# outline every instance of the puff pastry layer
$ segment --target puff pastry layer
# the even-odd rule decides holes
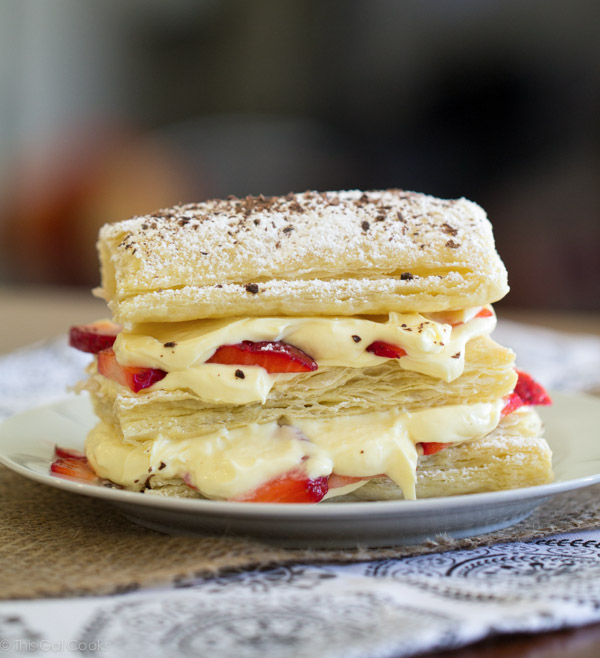
[[[541,420],[533,408],[522,408],[502,419],[497,429],[486,437],[470,442],[452,446],[432,455],[420,457],[417,470],[416,498],[426,498],[497,491],[545,484],[553,481],[552,462],[552,453],[545,439],[541,438],[543,430]],[[403,498],[402,491],[389,479],[381,478],[372,480],[352,493],[338,499],[342,501],[395,500]]]
[[[263,423],[277,420],[286,415],[298,417],[327,418],[343,414],[361,414],[393,407],[405,411],[428,407],[493,401],[510,393],[515,386],[514,353],[485,336],[468,342],[465,354],[465,369],[462,376],[450,383],[429,376],[404,370],[393,359],[371,368],[323,368],[313,373],[300,374],[286,382],[277,382],[264,404],[229,405],[204,402],[191,392],[183,390],[171,391],[160,390],[143,394],[135,394],[98,374],[93,375],[86,385],[91,394],[96,413],[103,421],[117,429],[126,442],[135,443],[162,434],[178,439],[216,430],[223,425],[234,429],[254,422]]]
[[[552,481],[551,452],[545,440],[540,437],[542,430],[541,422],[536,412],[530,408],[523,408],[503,418],[497,428],[486,437],[449,447],[433,455],[419,457],[418,461],[416,490],[418,498],[425,498],[493,491],[544,484]],[[351,493],[330,498],[328,502],[348,502],[394,500],[403,499],[402,490],[388,478],[374,478]],[[146,492],[157,495],[202,498],[203,496],[178,477],[163,477],[160,471],[154,473],[145,481]],[[118,481],[119,477],[115,472],[114,479]]]
[[[178,321],[200,318],[252,315],[327,315],[386,314],[390,311],[430,312],[471,307],[498,301],[508,291],[506,271],[495,249],[491,227],[483,209],[466,199],[446,200],[400,190],[364,192],[356,191],[294,194],[282,197],[216,200],[181,206],[102,227],[98,243],[103,281],[97,294],[106,298],[117,322]]]

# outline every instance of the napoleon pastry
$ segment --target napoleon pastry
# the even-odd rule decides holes
[[[527,374],[516,372],[513,353],[489,338],[497,321],[491,304],[508,292],[506,270],[495,249],[491,226],[482,208],[466,199],[446,200],[399,190],[291,194],[285,197],[231,198],[181,206],[102,227],[99,240],[102,281],[98,293],[106,299],[115,319],[72,329],[71,344],[96,355],[84,387],[90,392],[100,422],[86,440],[86,455],[94,474],[127,488],[148,493],[258,502],[312,502],[444,496],[541,484],[552,480],[551,458],[534,405],[550,403],[546,393]]]

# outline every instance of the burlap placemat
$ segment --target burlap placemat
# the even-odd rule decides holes
[[[600,485],[557,496],[540,507],[530,518],[511,528],[478,537],[460,540],[440,537],[423,545],[376,549],[330,550],[294,550],[272,547],[251,539],[213,536],[205,537],[174,537],[141,528],[124,519],[115,508],[100,500],[72,494],[32,482],[0,466],[0,598],[7,599],[92,594],[105,594],[235,569],[302,562],[321,563],[340,563],[391,558],[456,549],[472,548],[499,542],[526,540],[559,532],[600,526]]]

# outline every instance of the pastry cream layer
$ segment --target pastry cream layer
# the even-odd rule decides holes
[[[206,363],[218,347],[248,341],[282,341],[298,347],[315,360],[319,367],[337,366],[363,368],[380,364],[387,359],[365,351],[372,342],[382,341],[401,347],[407,353],[397,361],[403,369],[417,372],[450,382],[463,373],[465,345],[470,339],[492,333],[497,321],[491,307],[487,306],[492,315],[485,317],[476,317],[482,307],[430,316],[414,313],[410,314],[390,313],[387,318],[360,317],[348,318],[343,317],[271,318],[252,317],[238,319],[202,320],[179,323],[140,324],[120,333],[113,347],[119,364],[157,368],[167,371],[167,376],[147,390],[167,390],[190,389],[203,400],[233,404],[264,402],[277,378],[294,376],[289,374],[271,375],[259,366],[243,366],[243,379],[235,375],[241,366]]]
[[[499,423],[503,400],[492,403],[449,406],[404,413],[391,410],[348,417],[343,416],[315,420],[284,418],[278,423],[253,424],[235,429],[222,428],[217,431],[189,439],[174,440],[161,436],[136,447],[123,443],[110,427],[101,423],[88,436],[86,443],[86,456],[97,474],[127,488],[142,490],[149,476],[156,476],[164,480],[181,479],[210,499],[234,499],[251,492],[273,479],[295,469],[302,469],[310,479],[336,474],[364,478],[385,474],[402,489],[405,499],[415,499],[415,475],[418,457],[417,444],[423,442],[457,443],[477,439],[491,432]],[[347,493],[345,488],[338,493]]]

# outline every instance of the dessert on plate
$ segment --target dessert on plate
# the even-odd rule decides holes
[[[482,208],[466,199],[446,200],[401,190],[294,193],[284,197],[245,197],[184,205],[104,226],[98,240],[102,277],[98,293],[107,300],[113,319],[71,329],[71,345],[95,355],[83,388],[89,392],[99,421],[86,440],[85,454],[94,474],[124,488],[152,494],[254,502],[302,502],[407,499],[491,491],[546,483],[552,479],[551,454],[533,405],[551,402],[543,389],[526,374],[516,371],[513,352],[491,340],[496,319],[492,304],[508,292],[506,270],[495,249],[491,226]]]

